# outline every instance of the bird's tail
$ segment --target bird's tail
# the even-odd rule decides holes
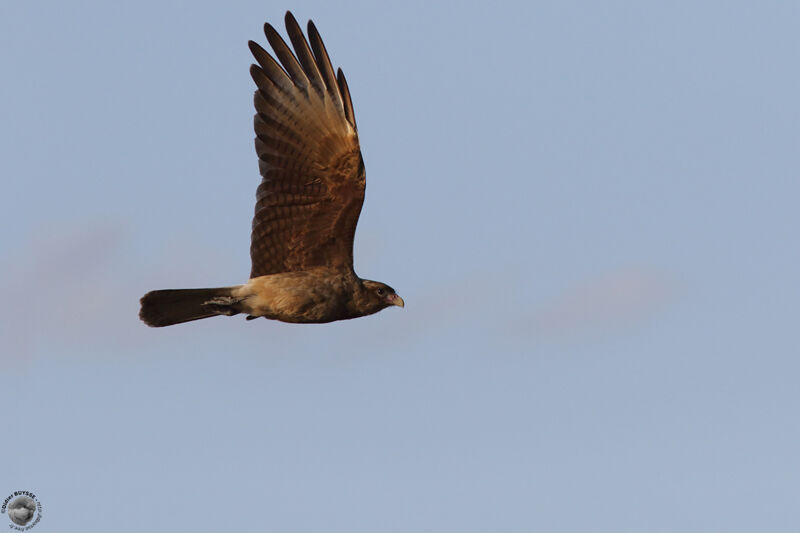
[[[140,299],[141,307],[139,315],[141,320],[151,327],[162,327],[201,319],[219,315],[232,316],[242,311],[239,305],[241,298],[233,297],[233,291],[239,286],[217,288],[157,290],[149,292]]]

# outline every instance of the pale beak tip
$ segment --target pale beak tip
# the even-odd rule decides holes
[[[404,302],[402,298],[398,295],[395,294],[392,301],[393,305],[395,305],[399,307],[404,308]]]

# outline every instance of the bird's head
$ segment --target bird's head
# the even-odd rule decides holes
[[[404,307],[404,300],[397,294],[394,289],[384,283],[368,280],[362,280],[363,290],[363,302],[368,309],[368,313],[373,313],[390,306],[395,306]]]

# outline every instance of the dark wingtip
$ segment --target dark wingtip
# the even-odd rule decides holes
[[[261,67],[255,64],[251,64],[249,70],[251,78],[256,82],[257,86],[259,81],[264,79],[265,76]]]
[[[342,102],[346,117],[350,122],[353,128],[357,130],[357,126],[354,114],[354,111],[352,103],[352,97],[350,93],[346,78],[342,69],[338,67],[337,72],[337,82],[342,101]]]
[[[318,37],[320,36],[320,35],[313,21],[309,19],[307,26],[307,31],[309,35],[314,34]]]
[[[278,34],[278,33],[274,26],[272,26],[269,22],[265,22],[264,27],[263,27],[265,35],[269,38],[270,33],[274,34]]]

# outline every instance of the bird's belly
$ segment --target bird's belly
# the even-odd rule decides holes
[[[309,276],[302,276],[297,273],[286,273],[253,278],[239,289],[240,293],[235,295],[245,298],[241,303],[243,311],[254,317],[260,317],[294,323],[324,323],[345,318],[345,304],[341,292],[327,283]]]

